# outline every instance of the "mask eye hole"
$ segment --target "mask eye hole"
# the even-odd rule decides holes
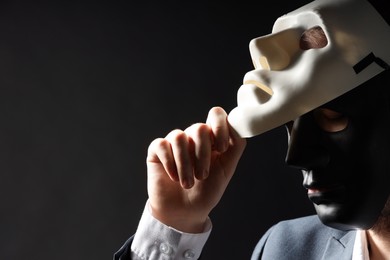
[[[314,110],[313,114],[316,122],[321,129],[327,132],[332,132],[332,133],[341,131],[345,129],[348,125],[348,117],[343,114],[330,109],[324,108],[319,108],[315,110]]]
[[[301,35],[300,42],[300,48],[303,50],[313,49],[317,49],[325,47],[328,43],[328,42],[327,38],[323,30],[320,26],[316,26],[307,30]]]

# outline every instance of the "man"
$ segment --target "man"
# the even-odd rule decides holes
[[[286,123],[289,133],[289,147],[286,159],[287,164],[302,170],[305,187],[318,215],[281,222],[270,229],[260,240],[253,253],[252,259],[389,259],[390,253],[390,139],[390,49],[390,26],[367,0],[317,0],[279,18],[275,23],[272,34],[251,41],[250,50],[255,69],[244,76],[244,83],[238,91],[238,106],[228,114],[221,107],[215,107],[210,110],[206,123],[197,123],[184,130],[174,130],[165,137],[154,140],[149,147],[147,159],[148,171],[148,190],[149,198],[136,233],[115,255],[115,259],[198,259],[211,230],[211,222],[208,218],[209,213],[219,201],[232,176],[246,144],[246,139]]]

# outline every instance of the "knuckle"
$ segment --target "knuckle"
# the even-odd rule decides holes
[[[208,125],[204,123],[196,123],[187,128],[185,132],[190,136],[193,137],[198,137],[204,135],[204,133],[208,133],[210,129]]]
[[[161,149],[164,149],[166,146],[168,141],[166,139],[162,138],[157,138],[153,140],[150,144],[148,148],[148,150],[149,152],[154,151]]]
[[[182,144],[182,143],[187,141],[188,138],[186,133],[182,130],[178,129],[175,129],[168,134],[166,138],[171,144]]]

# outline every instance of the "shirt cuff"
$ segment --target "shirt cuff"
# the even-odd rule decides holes
[[[153,217],[150,211],[148,202],[147,202],[140,221],[132,243],[131,248],[133,259],[146,259],[150,260],[159,259],[173,259],[177,260],[192,259],[198,259],[205,244],[211,232],[212,226],[210,219],[207,219],[204,232],[195,234],[182,232],[166,225],[162,223]]]

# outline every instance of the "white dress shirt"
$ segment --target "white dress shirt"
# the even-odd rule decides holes
[[[367,243],[366,232],[363,230],[358,230],[356,233],[356,235],[353,252],[352,260],[369,260],[369,255]]]

